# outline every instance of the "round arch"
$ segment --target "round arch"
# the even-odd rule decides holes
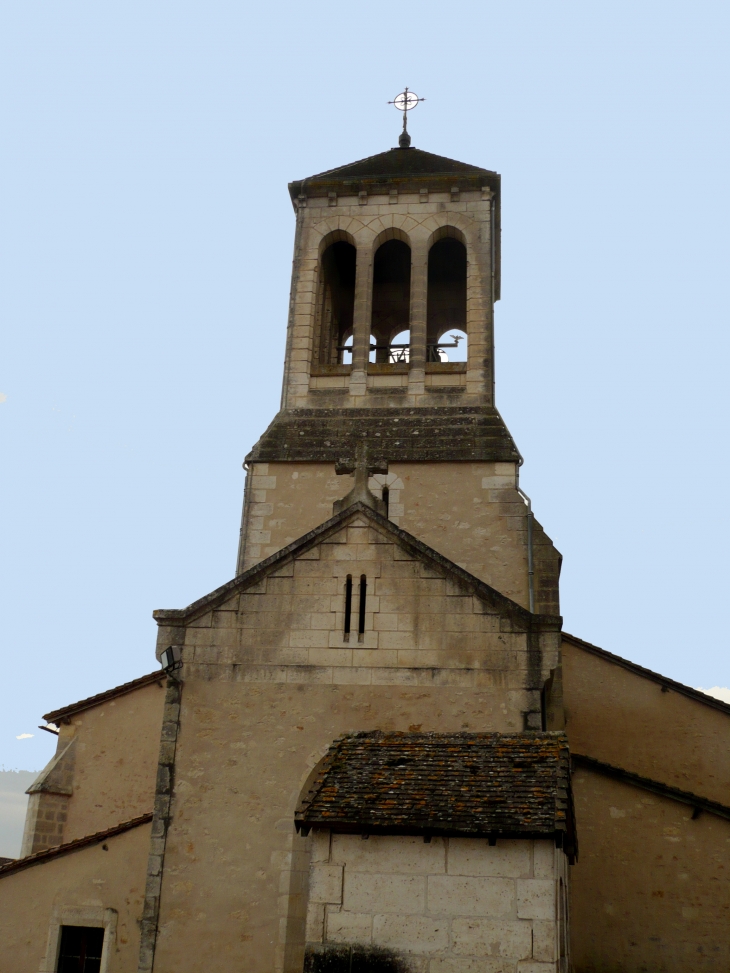
[[[412,244],[410,236],[405,230],[397,226],[392,226],[384,229],[377,234],[374,238],[371,247],[373,254],[385,243],[391,240],[397,240],[405,244],[412,249]]]
[[[329,246],[337,242],[345,242],[357,248],[357,244],[355,239],[351,233],[343,229],[338,228],[329,231],[321,237],[318,243],[318,255],[320,259]]]
[[[468,254],[469,247],[466,235],[461,229],[451,224],[444,224],[433,231],[428,238],[427,249],[430,251],[434,244],[444,239],[454,239],[463,244],[466,249]]]

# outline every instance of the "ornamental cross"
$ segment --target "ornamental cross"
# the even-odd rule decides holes
[[[355,457],[340,458],[335,465],[335,470],[338,475],[355,473],[355,480],[352,490],[341,500],[335,502],[333,509],[335,514],[359,501],[387,516],[385,504],[371,493],[368,480],[372,474],[388,474],[388,461],[382,457],[375,457],[370,455],[370,451],[366,442],[362,441],[357,443]]]
[[[393,101],[388,102],[388,104],[393,104],[398,110],[403,112],[403,129],[399,139],[399,145],[402,149],[410,147],[411,138],[407,130],[407,112],[418,106],[419,102],[425,101],[425,98],[420,98],[406,87],[403,92],[397,95]]]

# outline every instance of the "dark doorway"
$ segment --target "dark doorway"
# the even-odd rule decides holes
[[[60,948],[57,969],[57,973],[99,973],[104,937],[104,929],[95,927],[62,926]]]
[[[390,345],[394,336],[409,329],[410,307],[411,251],[406,243],[394,239],[383,243],[375,253],[373,272],[372,332],[377,347],[375,361],[384,364],[391,361]]]
[[[356,260],[356,249],[350,242],[338,241],[329,246],[324,252],[321,262],[321,287],[319,364],[351,363],[351,352],[342,349],[352,332],[354,307]]]
[[[447,331],[456,330],[466,333],[466,291],[467,259],[466,248],[461,242],[451,237],[447,237],[436,242],[429,251],[428,268],[427,327],[428,361],[439,361],[438,344]],[[450,337],[444,341],[453,341]]]

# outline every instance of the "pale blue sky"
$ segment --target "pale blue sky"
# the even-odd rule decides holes
[[[36,728],[44,712],[155,669],[153,609],[183,606],[232,577],[243,487],[242,459],[278,408],[294,223],[286,182],[395,146],[400,118],[387,102],[407,84],[428,100],[411,114],[413,145],[503,173],[503,299],[497,309],[497,402],[526,460],[521,479],[539,518],[564,555],[561,602],[568,631],[693,686],[730,685],[726,607],[728,579],[727,446],[728,296],[728,4],[717,2],[499,2],[246,5],[239,2],[46,2],[0,3],[1,165],[0,261],[2,478],[2,704],[0,708],[0,766],[37,769],[48,759],[54,740]]]

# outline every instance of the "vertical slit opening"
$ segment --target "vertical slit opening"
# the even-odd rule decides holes
[[[383,486],[382,491],[382,499],[385,505],[386,511],[386,517],[390,516],[389,515],[389,489],[387,486]]]
[[[353,583],[351,574],[346,577],[345,600],[344,632],[343,639],[345,642],[349,641],[351,626],[352,598]]]
[[[367,585],[366,577],[363,573],[360,578],[359,599],[358,639],[358,641],[363,641],[365,628],[366,597]]]

